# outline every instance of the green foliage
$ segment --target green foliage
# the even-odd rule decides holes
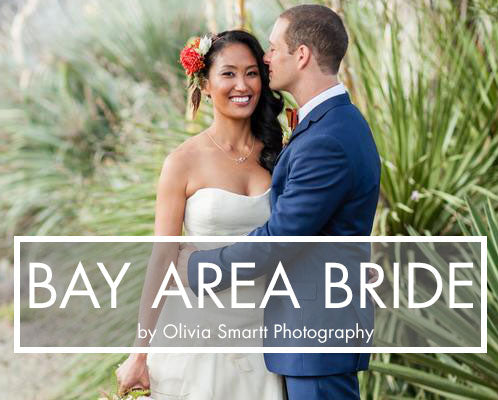
[[[8,303],[0,306],[0,320],[5,320],[12,324],[14,323],[14,307],[13,303]]]
[[[131,0],[124,2],[110,1],[68,6],[58,17],[59,30],[45,31],[45,23],[53,17],[42,12],[32,17],[29,33],[37,38],[35,48],[27,38],[24,47],[30,51],[25,65],[15,65],[7,58],[1,60],[0,66],[4,75],[0,89],[3,95],[0,105],[0,149],[6,149],[0,163],[1,210],[6,214],[0,232],[8,245],[13,234],[88,234],[96,227],[86,226],[81,210],[94,201],[94,193],[108,192],[107,188],[120,185],[120,180],[104,181],[101,174],[117,164],[127,165],[130,170],[142,171],[142,166],[132,161],[149,160],[153,145],[158,149],[163,145],[160,157],[153,159],[155,167],[144,183],[149,185],[147,192],[153,197],[155,177],[166,152],[186,136],[174,133],[174,126],[182,123],[181,115],[185,104],[183,73],[178,63],[178,50],[192,32],[191,23],[203,30],[203,22],[183,13],[186,9],[156,0],[144,2]],[[143,207],[143,211],[151,215],[150,208]]]
[[[496,399],[498,395],[498,374],[496,368],[498,364],[498,327],[496,322],[498,318],[498,219],[489,200],[481,209],[467,203],[472,220],[472,229],[467,229],[462,225],[463,232],[469,236],[488,236],[487,271],[487,301],[488,305],[487,336],[487,354],[402,354],[379,357],[370,364],[372,370],[395,378],[386,390],[390,393],[397,396],[413,396],[417,393],[424,398],[431,398],[430,393],[448,398],[461,399]],[[458,333],[463,330],[456,326],[454,318],[446,313],[441,313],[431,326],[424,325],[417,313],[412,313],[406,317],[411,328],[422,333],[429,339],[439,335],[441,331],[445,331],[447,336],[458,342]],[[465,323],[464,319],[458,323]],[[389,381],[385,380],[385,387]],[[475,290],[480,291],[477,286]]]
[[[496,106],[498,87],[498,68],[496,46],[498,31],[496,23],[488,24],[489,18],[478,20],[471,27],[450,9],[407,6],[412,22],[416,17],[417,25],[412,28],[405,26],[406,18],[400,16],[395,3],[389,9],[386,2],[383,12],[379,14],[372,8],[348,5],[345,12],[352,39],[350,60],[355,78],[353,87],[356,98],[372,129],[382,160],[382,189],[378,228],[380,234],[406,234],[409,226],[418,231],[434,234],[458,234],[457,216],[465,210],[463,198],[469,196],[474,204],[482,202],[483,194],[498,200],[498,136],[496,132],[498,117]]]
[[[147,398],[149,397],[145,397],[150,395],[150,391],[148,390],[140,390],[136,389],[138,390],[133,390],[122,396],[119,395],[115,393],[102,393],[102,397],[101,397],[97,400],[130,400],[143,398]]]
[[[164,158],[170,149],[182,142],[190,134],[185,131],[183,112],[185,104],[184,76],[178,61],[178,50],[190,35],[196,34],[190,27],[204,30],[202,15],[192,18],[195,2],[133,1],[111,1],[106,2],[68,3],[66,9],[59,10],[55,0],[36,11],[25,27],[24,49],[27,55],[22,66],[12,62],[10,53],[0,53],[0,69],[4,77],[0,82],[0,206],[3,218],[0,228],[0,241],[6,252],[11,253],[13,235],[29,234],[38,235],[48,234],[63,235],[107,234],[150,235],[153,231],[155,184]],[[124,355],[69,355],[57,398],[95,399],[101,388],[110,390],[115,368]],[[108,321],[107,327],[112,327],[113,321]]]
[[[60,385],[59,394],[54,398],[75,399],[95,400],[101,392],[107,393],[115,391],[116,385],[115,371],[118,367],[118,364],[124,360],[125,356],[121,354],[93,355],[76,355],[64,368],[65,373]]]

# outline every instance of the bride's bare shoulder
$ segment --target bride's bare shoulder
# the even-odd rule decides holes
[[[184,154],[193,155],[202,151],[205,147],[206,140],[206,136],[204,131],[189,138],[182,143],[175,149],[171,153],[180,153]]]
[[[176,175],[188,175],[189,170],[196,166],[203,153],[203,149],[205,149],[205,138],[201,131],[201,133],[191,137],[186,140],[166,156],[163,166],[163,171],[166,169],[169,173],[173,173]]]

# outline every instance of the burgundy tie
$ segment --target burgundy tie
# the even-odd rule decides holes
[[[298,114],[297,109],[293,108],[286,108],[286,114],[288,122],[288,126],[289,126],[291,130],[294,130],[298,123]]]

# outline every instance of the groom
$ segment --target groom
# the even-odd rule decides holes
[[[266,224],[249,234],[253,236],[304,236],[308,235],[353,236],[370,236],[379,193],[380,177],[380,161],[369,127],[356,107],[352,105],[343,85],[338,82],[337,74],[348,45],[348,37],[340,17],[327,7],[316,5],[301,5],[289,9],[280,15],[273,28],[270,38],[270,47],[265,56],[265,63],[269,66],[271,89],[290,92],[299,104],[298,123],[287,146],[280,153],[272,176],[271,215]],[[265,361],[269,370],[284,376],[289,399],[359,399],[357,371],[368,369],[369,354],[288,354],[265,354]],[[199,261],[209,261],[219,265],[229,265],[235,254],[227,248],[196,252],[185,251],[180,258],[188,258],[189,286],[197,293],[197,270]]]

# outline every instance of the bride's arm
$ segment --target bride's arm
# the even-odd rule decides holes
[[[182,232],[186,195],[187,171],[181,156],[177,153],[172,153],[165,159],[157,187],[155,214],[155,227],[154,232],[155,236],[180,236]],[[157,309],[151,307],[165,275],[167,268],[172,261],[176,264],[178,256],[178,243],[154,243],[148,265],[140,302],[139,316],[138,318],[141,328],[154,329],[165,300],[164,296]],[[120,392],[122,393],[129,389],[138,387],[145,389],[149,387],[149,379],[146,365],[147,353],[142,354],[131,354],[123,364],[116,372]],[[135,347],[148,346],[148,339],[135,339]]]
[[[186,178],[185,169],[181,167],[181,157],[177,157],[176,152],[167,157],[164,163],[157,187],[155,214],[155,227],[154,232],[155,236],[178,236],[182,235],[182,229],[186,199]],[[154,243],[151,256],[148,265],[140,303],[139,320],[141,328],[154,329],[165,301],[164,296],[156,309],[151,307],[171,261],[176,265],[178,254],[178,243]],[[134,346],[148,346],[148,339],[137,339]]]

